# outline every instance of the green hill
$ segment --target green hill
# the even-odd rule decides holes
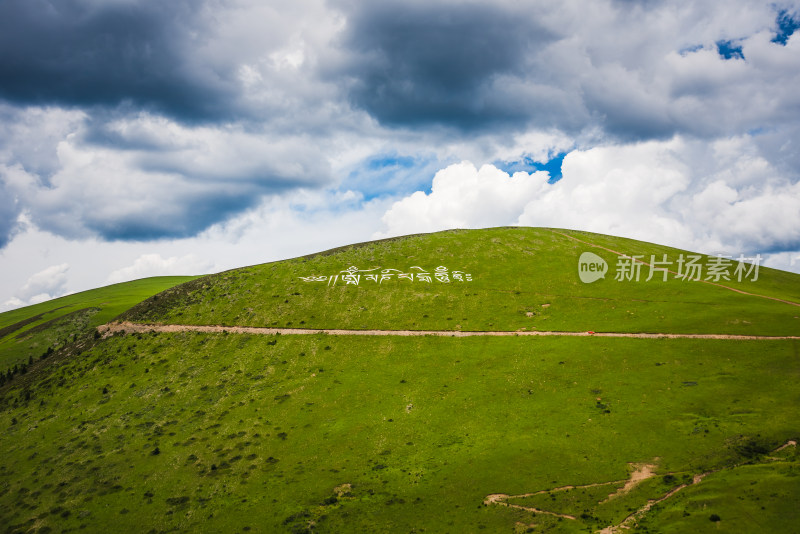
[[[47,352],[65,346],[79,336],[112,319],[135,304],[168,288],[195,278],[196,277],[154,277],[117,284],[73,294],[0,314],[0,374],[13,367],[38,359]]]
[[[134,307],[123,318],[137,322],[323,328],[450,330],[546,330],[791,335],[800,332],[800,308],[763,297],[781,298],[800,304],[800,275],[760,267],[757,280],[720,280],[719,284],[764,296],[745,295],[710,283],[679,280],[659,272],[648,282],[649,267],[641,266],[640,281],[613,279],[617,255],[575,239],[650,259],[651,254],[674,262],[693,253],[630,240],[580,232],[530,228],[502,228],[476,231],[452,231],[394,239],[343,248],[316,255],[240,269],[202,278],[165,292]],[[607,260],[611,273],[593,283],[582,283],[578,276],[578,260],[583,251],[593,252]],[[435,279],[436,267],[471,274],[472,281],[441,283]],[[369,272],[361,273],[358,285],[342,282],[343,272],[352,266]],[[382,271],[390,269],[415,276],[413,280],[394,275],[381,282]],[[338,277],[335,281],[307,282],[302,279],[314,276]],[[419,266],[432,277],[430,283],[415,280],[419,270]],[[700,263],[705,265],[710,258],[703,256]],[[370,273],[379,280],[366,279]]]
[[[175,331],[93,337],[44,361],[0,389],[0,520],[6,532],[197,532],[595,532],[624,524],[636,532],[790,532],[799,524],[800,462],[794,442],[800,437],[800,341],[793,339],[623,339],[592,336],[510,336],[440,337],[236,334],[191,332]],[[118,319],[143,323],[336,329],[697,333],[796,337],[800,331],[800,276],[761,267],[756,281],[719,280],[721,285],[648,276],[646,265],[639,280],[614,280],[618,252],[675,261],[692,253],[624,239],[549,229],[505,228],[420,235],[352,246],[312,256],[229,271],[181,284],[134,305]],[[578,257],[587,250],[603,258],[611,269],[605,278],[586,285],[579,280]]]

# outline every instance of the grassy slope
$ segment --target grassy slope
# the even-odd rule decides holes
[[[18,363],[27,362],[30,357],[38,358],[50,347],[56,347],[64,345],[72,334],[105,323],[137,303],[163,290],[193,279],[195,277],[153,277],[99,288],[70,295],[34,305],[21,308],[0,314],[0,372]]]
[[[301,532],[514,532],[535,523],[541,532],[586,532],[623,519],[629,512],[696,473],[720,469],[645,515],[640,531],[789,532],[800,520],[792,505],[800,494],[796,449],[787,449],[776,462],[756,453],[800,436],[799,343],[795,341],[654,340],[585,338],[379,338],[187,334],[119,336],[99,341],[85,352],[50,363],[2,390],[0,429],[0,521],[10,532],[37,529],[135,532],[175,530]],[[577,280],[577,256],[588,247],[543,229],[499,229],[420,236],[230,272],[197,280],[139,306],[128,317],[171,322],[333,327],[501,329],[629,330],[797,334],[796,307],[701,284],[603,281],[586,286]],[[397,268],[444,265],[473,273],[472,284],[336,287],[301,283],[296,277],[373,264]],[[573,521],[482,503],[488,493],[520,494],[558,487],[626,479],[629,462],[657,462],[659,476],[620,499],[597,505],[597,489],[530,497],[537,506],[580,517]],[[797,301],[800,276],[763,269],[760,280],[743,287]],[[663,247],[587,234],[575,234],[630,253],[660,253]],[[613,256],[597,250],[611,265]]]
[[[299,531],[314,520],[318,532],[473,532],[484,526],[491,532],[510,532],[516,522],[538,523],[543,531],[568,532],[606,525],[591,518],[618,521],[649,498],[670,488],[661,482],[607,508],[581,501],[578,507],[555,501],[553,509],[588,517],[578,521],[560,521],[526,512],[481,504],[488,493],[520,494],[565,485],[626,479],[628,462],[658,461],[660,473],[672,472],[678,478],[744,461],[737,447],[753,438],[769,449],[800,433],[797,345],[790,342],[756,342],[558,338],[357,338],[174,334],[153,334],[107,340],[32,387],[29,401],[17,395],[0,415],[4,462],[0,472],[0,523],[19,527],[86,528],[94,531],[142,532],[142,524],[161,532],[174,529],[235,532],[247,527],[266,532]],[[800,518],[780,500],[765,498],[776,491],[791,498],[800,494],[797,457],[764,465],[779,486],[714,487],[711,493],[691,494],[656,517],[686,521],[682,512],[705,514],[699,526],[712,527],[707,515],[717,513],[734,527],[732,508],[745,505],[756,512],[759,528],[733,528],[735,532],[781,532]],[[350,496],[333,502],[334,488],[351,483]]]
[[[587,249],[600,254],[613,269],[617,258],[611,253],[579,243],[545,228],[501,228],[488,230],[442,232],[341,249],[332,253],[243,268],[196,280],[143,303],[125,316],[133,321],[170,323],[337,328],[504,330],[532,329],[547,330],[755,334],[784,336],[800,332],[800,307],[742,294],[708,284],[656,278],[646,283],[646,267],[641,281],[616,282],[612,274],[592,284],[581,284],[577,274],[578,256]],[[394,268],[406,271],[415,264],[432,271],[439,265],[472,273],[473,282],[443,284],[392,280],[379,285],[363,279],[359,286],[301,281],[300,276],[336,274],[352,265],[362,268]],[[757,281],[724,282],[744,290],[800,302],[800,275],[762,268]],[[628,254],[666,254],[675,261],[681,251],[634,241],[573,232],[582,239],[598,241]]]

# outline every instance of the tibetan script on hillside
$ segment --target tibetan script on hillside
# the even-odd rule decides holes
[[[332,286],[339,282],[349,285],[359,285],[362,281],[366,283],[370,282],[380,284],[388,280],[407,280],[411,282],[435,283],[468,282],[472,281],[472,275],[458,270],[450,271],[444,266],[437,267],[433,272],[418,266],[412,266],[404,272],[398,269],[383,269],[379,267],[371,269],[362,270],[352,266],[334,275],[315,275],[299,278],[304,281],[323,283]]]

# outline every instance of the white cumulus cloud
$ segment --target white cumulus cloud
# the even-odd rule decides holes
[[[70,267],[67,263],[51,266],[29,277],[26,283],[16,292],[15,296],[5,302],[5,306],[16,307],[26,305],[34,304],[62,296],[67,293],[67,272]]]
[[[212,264],[193,255],[177,256],[165,258],[158,254],[144,254],[137,258],[132,265],[113,271],[108,278],[108,283],[116,283],[154,276],[171,276],[204,274],[211,268]]]
[[[451,228],[476,228],[514,224],[529,200],[543,193],[547,189],[548,172],[539,172],[531,174],[520,172],[510,175],[491,165],[485,165],[478,169],[470,162],[464,161],[441,170],[433,177],[431,194],[418,191],[395,203],[385,214],[382,219],[388,227],[388,231],[376,235],[376,237],[433,231]]]
[[[478,168],[468,162],[450,166],[436,173],[430,194],[419,191],[396,202],[383,216],[385,230],[380,235],[396,235],[458,227],[471,228],[505,225],[516,225],[573,228],[633,238],[711,253],[749,253],[776,254],[800,250],[800,185],[774,167],[758,153],[753,137],[744,136],[717,141],[689,140],[678,137],[668,140],[604,146],[570,152],[563,160],[561,180],[551,185],[546,172],[509,174],[491,165]]]

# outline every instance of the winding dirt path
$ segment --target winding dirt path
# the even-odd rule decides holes
[[[507,502],[511,499],[520,499],[545,494],[576,489],[591,488],[603,486],[614,486],[618,488],[610,493],[607,498],[598,504],[602,504],[617,496],[628,492],[641,482],[655,475],[656,464],[630,464],[632,471],[628,479],[606,482],[581,485],[569,485],[528,493],[515,495],[499,494],[490,494],[484,500],[484,505],[497,505],[524,510],[539,514],[549,515],[566,519],[577,520],[575,516],[568,514],[563,514],[528,506]]]
[[[485,498],[484,502],[487,506],[492,504],[519,509],[538,514],[550,515],[556,517],[573,520],[578,519],[574,516],[566,514],[561,514],[554,512],[527,506],[520,505],[507,502],[508,499],[525,497],[533,494],[520,495],[492,494]]]
[[[715,471],[710,471],[703,473],[694,475],[692,481],[693,482],[681,484],[671,490],[661,497],[657,499],[648,500],[648,502],[638,509],[629,515],[621,522],[617,525],[613,525],[606,527],[598,532],[598,534],[615,534],[619,533],[624,529],[630,529],[633,524],[654,506],[666,500],[685,488],[698,483],[704,478]]]
[[[310,335],[321,334],[345,336],[427,336],[450,337],[500,336],[551,336],[596,337],[664,339],[707,339],[730,340],[800,340],[800,336],[769,336],[710,334],[639,333],[606,332],[526,331],[461,331],[439,330],[368,330],[277,328],[238,326],[164,324],[149,324],[125,322],[117,322],[98,326],[98,331],[105,336],[120,332],[127,334],[134,333],[161,332],[167,333],[174,332],[229,333],[263,335]]]
[[[617,496],[628,492],[641,482],[656,475],[655,470],[658,465],[649,463],[631,464],[632,471],[627,480],[623,480],[574,486],[570,485],[517,495],[497,494],[490,494],[484,500],[485,505],[500,505],[558,517],[566,519],[577,520],[575,516],[547,511],[506,502],[510,499],[523,498],[541,494],[558,492],[569,489],[594,487],[608,485],[618,486],[624,482],[624,486],[609,494],[607,498],[597,504],[602,504]],[[733,466],[710,470],[702,473],[694,474],[691,481],[683,483],[673,488],[657,499],[650,499],[642,506],[625,517],[621,522],[606,527],[596,532],[598,534],[619,534],[631,528],[636,522],[640,518],[656,505],[670,498],[685,488],[699,483],[710,474],[725,470],[734,469],[743,465],[738,464]],[[773,450],[772,454],[776,453],[789,447],[797,447],[797,440],[788,440],[787,442]],[[770,458],[775,461],[779,458]]]

